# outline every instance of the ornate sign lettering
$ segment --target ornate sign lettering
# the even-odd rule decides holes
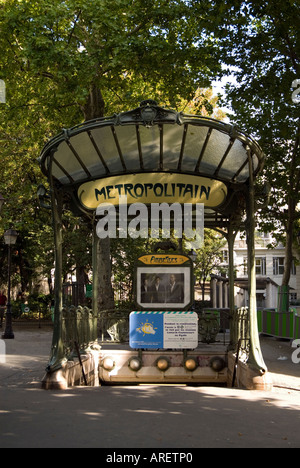
[[[139,203],[143,203],[147,205],[153,203],[188,203],[192,204],[201,203],[210,208],[215,208],[221,205],[225,201],[227,194],[227,188],[225,184],[219,181],[207,178],[189,175],[179,174],[153,173],[145,173],[143,174],[132,174],[110,177],[86,183],[81,186],[78,191],[78,196],[84,207],[89,209],[94,210],[102,203],[109,203],[113,205],[118,205],[120,201],[120,197],[126,196],[128,204]]]

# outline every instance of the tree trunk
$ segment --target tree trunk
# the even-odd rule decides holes
[[[286,243],[285,254],[284,273],[282,281],[282,286],[289,286],[293,256],[294,227],[297,216],[296,209],[299,199],[300,178],[299,161],[300,128],[300,124],[299,122],[293,150],[290,167],[289,176],[289,185],[288,206],[286,226]]]
[[[286,228],[286,238],[285,255],[284,268],[284,272],[282,280],[282,286],[288,286],[290,281],[292,263],[293,259],[293,240],[294,236],[293,234],[295,218],[295,204],[294,200],[289,200],[288,218]]]
[[[88,282],[87,274],[86,274],[84,266],[76,266],[76,277],[78,292],[78,305],[82,305],[83,306],[85,302],[85,286]]]
[[[93,83],[90,88],[89,96],[86,103],[82,109],[86,121],[102,117],[104,116],[104,112],[105,104],[101,91],[97,84]]]
[[[114,300],[114,294],[111,281],[111,272],[110,239],[99,239],[97,251],[98,285],[94,285],[94,287],[98,287],[98,311],[112,309],[115,307]],[[83,110],[85,121],[103,117],[104,113],[105,103],[99,86],[95,82],[91,84],[89,95],[86,103],[82,110]]]
[[[98,312],[102,310],[110,310],[115,308],[114,300],[114,294],[111,281],[111,269],[110,246],[110,238],[99,240],[97,249],[98,285]]]

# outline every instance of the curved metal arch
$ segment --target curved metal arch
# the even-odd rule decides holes
[[[228,183],[241,185],[249,180],[248,165],[248,149],[251,150],[255,177],[262,168],[264,161],[264,155],[259,145],[249,136],[233,125],[205,117],[180,113],[160,107],[153,101],[143,101],[140,107],[131,111],[82,123],[62,132],[47,143],[43,150],[39,159],[42,171],[49,178],[51,165],[53,169],[51,175],[63,186],[82,183],[111,175],[119,175],[129,173],[156,172],[166,172],[191,173],[202,176],[209,176]],[[51,158],[53,165],[48,164]]]

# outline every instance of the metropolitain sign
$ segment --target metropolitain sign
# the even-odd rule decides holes
[[[180,174],[162,173],[145,173],[141,174],[132,174],[108,177],[94,181],[84,183],[78,190],[78,196],[80,201],[85,208],[95,211],[100,204],[108,203],[116,206],[120,204],[121,197],[127,197],[127,204],[140,203],[146,204],[161,203],[202,204],[206,207],[211,208],[215,208],[221,205],[226,200],[227,194],[227,188],[225,184],[217,180],[198,176]]]

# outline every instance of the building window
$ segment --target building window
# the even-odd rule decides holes
[[[277,276],[279,275],[283,275],[284,271],[284,257],[277,257],[273,258],[273,275]]]
[[[258,275],[266,275],[266,258],[264,257],[258,257],[255,259],[256,273]],[[244,270],[244,275],[247,275],[248,273],[248,267],[247,258],[244,258],[243,266]]]
[[[222,263],[224,263],[228,264],[229,262],[229,251],[227,250],[222,250]]]
[[[284,257],[277,257],[273,258],[273,275],[277,276],[279,275],[283,275],[284,273]],[[294,261],[292,262],[291,271],[291,275],[296,275],[296,267]]]
[[[256,274],[259,275],[266,275],[266,258],[262,257],[263,258],[256,258]]]

